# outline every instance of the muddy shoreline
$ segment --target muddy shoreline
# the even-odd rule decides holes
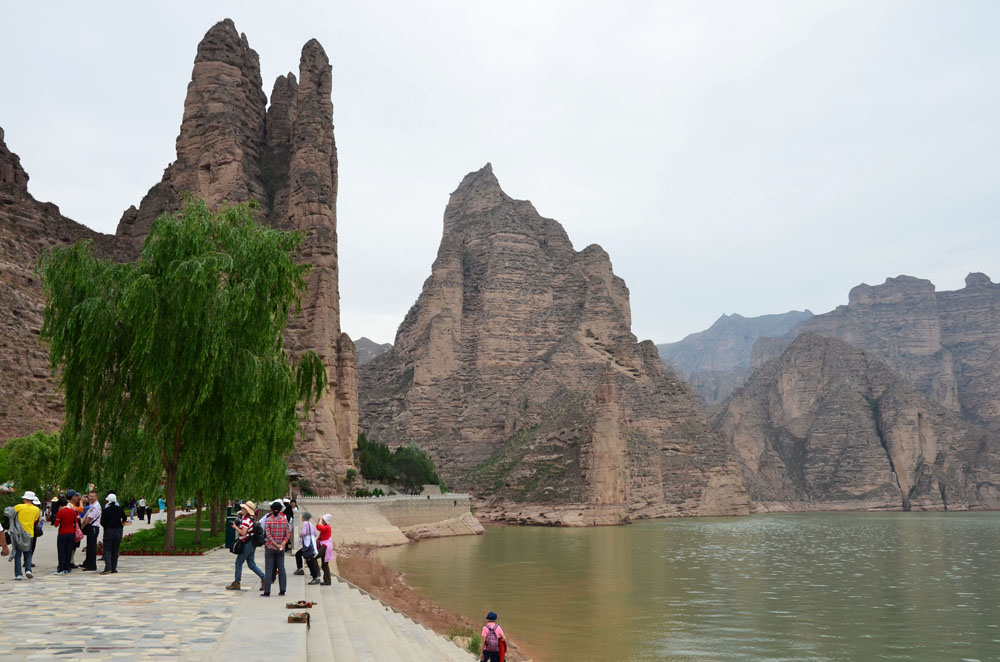
[[[407,583],[404,573],[383,563],[378,556],[376,547],[369,545],[351,545],[337,549],[337,566],[342,577],[427,627],[444,636],[452,637],[463,649],[469,632],[478,632],[484,623],[480,620],[473,620],[464,615],[446,610],[422,596],[418,590]],[[511,662],[544,662],[539,658],[530,656],[524,646],[513,640],[508,640],[507,660]]]

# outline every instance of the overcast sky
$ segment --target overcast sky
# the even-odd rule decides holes
[[[970,270],[1000,276],[1000,0],[589,2],[175,2],[8,2],[0,19],[0,126],[31,177],[29,190],[36,198],[57,203],[65,215],[100,231],[113,232],[124,209],[138,202],[172,160],[197,42],[215,21],[230,16],[260,56],[266,94],[278,74],[297,70],[301,45],[316,36],[330,55],[340,171],[339,220],[342,324],[347,333],[389,343],[428,274],[440,240],[444,205],[464,175],[490,161],[505,191],[563,224],[578,251],[593,242],[605,247],[631,291],[633,330],[639,338],[667,342],[708,327],[722,312],[755,315],[807,308],[822,313],[846,301],[851,286],[905,273],[932,279],[939,289],[958,289]]]

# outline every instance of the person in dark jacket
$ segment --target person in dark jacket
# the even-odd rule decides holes
[[[116,573],[120,546],[123,534],[123,527],[127,517],[123,508],[119,505],[115,494],[109,493],[106,499],[106,504],[102,513],[100,523],[104,531],[104,556],[105,568],[101,575]]]

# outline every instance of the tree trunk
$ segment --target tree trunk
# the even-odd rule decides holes
[[[201,506],[202,502],[202,492],[199,490],[196,497],[195,510],[196,508],[195,532],[193,540],[194,543],[200,543],[201,539],[201,526],[202,510]]]
[[[165,500],[166,502],[166,527],[164,543],[164,550],[171,550],[174,548],[175,532],[175,507],[178,467],[176,463],[170,463],[166,468]]]

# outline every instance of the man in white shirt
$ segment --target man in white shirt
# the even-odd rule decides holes
[[[88,495],[89,505],[81,521],[81,528],[86,537],[87,543],[85,560],[81,570],[90,571],[97,571],[96,558],[97,540],[99,532],[102,511],[97,492],[92,490]]]

